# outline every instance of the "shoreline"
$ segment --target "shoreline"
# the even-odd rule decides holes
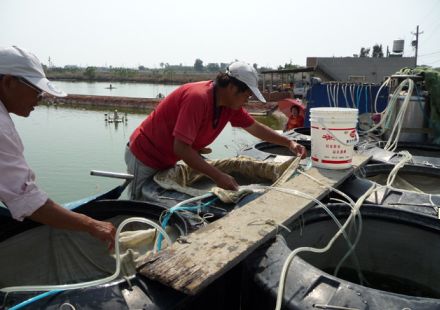
[[[217,73],[190,73],[176,72],[171,74],[169,73],[148,73],[128,75],[118,75],[107,73],[98,73],[92,77],[85,76],[83,73],[76,73],[70,74],[47,71],[47,78],[54,81],[86,82],[102,82],[113,83],[117,82],[122,83],[146,83],[155,84],[178,85],[193,82],[215,79]]]

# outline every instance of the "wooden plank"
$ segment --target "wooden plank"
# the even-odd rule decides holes
[[[276,235],[278,227],[273,223],[288,224],[310,207],[316,204],[312,201],[274,190],[270,190],[262,196],[239,209],[233,211],[228,215],[189,235],[186,239],[187,243],[176,243],[169,249],[164,250],[155,255],[140,259],[138,266],[140,273],[147,277],[158,281],[184,293],[194,295],[237,264],[260,245]],[[363,156],[354,156],[353,161],[354,168],[343,170],[331,170],[311,168],[307,173],[326,185],[338,186],[360,166],[366,163],[369,157]],[[294,189],[308,194],[318,199],[320,199],[330,191],[303,175],[298,175],[285,182],[281,187]]]

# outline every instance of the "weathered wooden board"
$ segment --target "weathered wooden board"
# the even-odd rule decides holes
[[[275,235],[278,228],[272,223],[288,224],[315,203],[309,200],[274,190],[270,190],[262,196],[239,209],[235,210],[223,218],[189,235],[186,239],[188,243],[176,243],[169,249],[164,250],[153,256],[142,258],[138,265],[141,274],[158,281],[184,293],[194,295],[237,264],[259,246]],[[368,161],[368,156],[354,156],[353,161],[354,168],[345,170],[331,170],[311,168],[307,173],[327,185],[336,186],[352,174],[354,170]],[[320,199],[330,191],[303,175],[297,175],[285,183],[280,187],[295,189]]]

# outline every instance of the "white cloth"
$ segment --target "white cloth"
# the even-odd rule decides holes
[[[35,183],[35,175],[28,165],[23,155],[24,147],[12,120],[4,105],[0,100],[0,199],[7,207],[11,213],[13,218],[21,221],[26,217],[30,215],[34,212],[46,202],[48,198],[47,194],[40,190]]]

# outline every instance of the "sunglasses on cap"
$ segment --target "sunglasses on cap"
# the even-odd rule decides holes
[[[44,95],[44,91],[38,88],[29,82],[25,79],[21,77],[17,77],[18,80],[23,84],[31,88],[37,92],[37,101],[41,101]]]

